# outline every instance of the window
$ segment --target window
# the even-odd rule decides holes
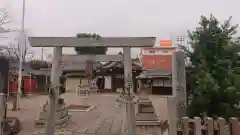
[[[168,50],[163,50],[162,53],[168,53]]]
[[[151,64],[155,65],[153,64],[155,64],[155,60],[151,60]]]
[[[150,54],[154,54],[156,52],[154,50],[150,50],[149,52]]]
[[[121,79],[123,79],[123,75],[116,75],[116,78]]]
[[[168,79],[164,80],[164,86],[167,87],[171,87],[172,85],[172,80],[171,79]]]
[[[163,86],[163,80],[161,79],[157,79],[153,80],[153,86],[155,86],[159,87]]]

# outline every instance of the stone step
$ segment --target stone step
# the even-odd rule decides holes
[[[141,113],[154,113],[155,112],[153,107],[151,103],[152,102],[148,103],[138,103],[138,112]]]
[[[140,112],[138,113],[154,113],[154,109],[149,107],[147,108],[142,108]]]
[[[136,126],[160,126],[161,124],[161,122],[159,121],[136,121]]]
[[[158,121],[158,118],[156,114],[154,113],[137,113],[136,116],[136,121]]]

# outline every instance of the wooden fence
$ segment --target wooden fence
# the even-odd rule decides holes
[[[169,135],[240,135],[240,123],[238,119],[236,118],[230,118],[228,122],[228,124],[225,119],[220,117],[221,118],[215,119],[208,117],[203,120],[202,120],[198,117],[193,118],[195,119],[191,119],[187,117],[184,117],[180,119],[176,126],[172,126],[169,127]],[[176,132],[170,132],[172,131],[178,131]],[[170,127],[173,128],[171,130],[170,128]]]

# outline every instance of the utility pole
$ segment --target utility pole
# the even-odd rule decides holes
[[[22,10],[22,14],[21,27],[20,31],[19,46],[19,55],[20,53],[19,60],[19,64],[18,79],[18,88],[16,98],[16,102],[14,108],[12,109],[16,111],[20,110],[20,99],[21,95],[22,79],[22,66],[23,62],[22,64],[23,60],[23,49],[27,49],[23,47],[25,47],[26,40],[25,42],[26,39],[25,38],[24,28],[25,24],[25,0],[23,0],[22,6],[23,6]]]

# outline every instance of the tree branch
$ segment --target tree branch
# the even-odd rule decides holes
[[[181,45],[178,47],[185,52],[186,57],[191,57],[192,56],[192,52],[190,51],[188,47]]]
[[[21,56],[19,55],[21,55],[20,50],[21,52],[20,48],[20,44],[12,44],[14,43],[10,44],[9,48],[6,49],[6,52],[7,50],[9,54],[19,60]],[[23,49],[22,57],[23,63],[26,62],[26,57],[28,53],[29,48],[28,48],[26,44],[25,45]]]
[[[7,12],[5,8],[0,8],[0,26],[2,26],[2,25],[10,23],[11,21],[9,17],[9,13]]]

